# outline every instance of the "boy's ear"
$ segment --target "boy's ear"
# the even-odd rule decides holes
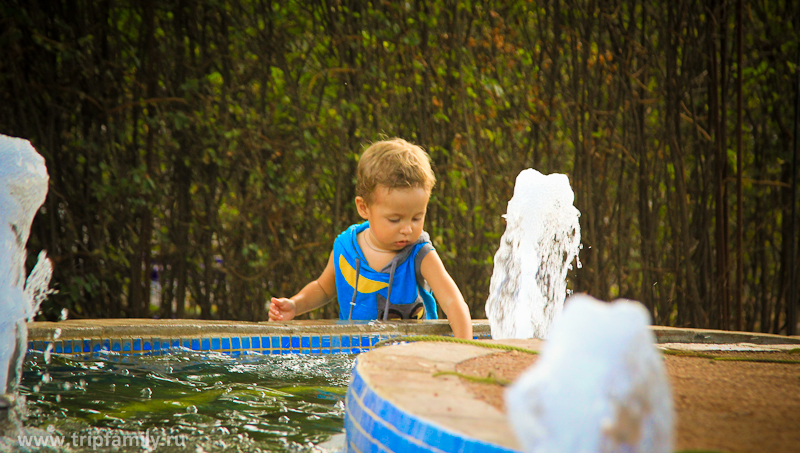
[[[363,197],[359,196],[355,197],[355,202],[359,215],[366,220],[367,218],[368,220],[368,207],[366,202]]]

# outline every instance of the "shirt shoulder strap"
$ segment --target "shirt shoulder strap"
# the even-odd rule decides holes
[[[425,288],[426,282],[423,277],[421,273],[421,264],[423,260],[428,253],[434,249],[431,243],[427,242],[420,248],[415,258],[415,272],[417,284],[421,287]]]

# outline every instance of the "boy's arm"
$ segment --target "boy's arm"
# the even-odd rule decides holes
[[[445,268],[436,251],[432,250],[424,257],[420,266],[420,272],[430,286],[437,301],[446,315],[456,338],[473,339],[472,324],[469,310],[459,289]]]
[[[327,265],[318,279],[309,283],[295,295],[291,298],[278,298],[272,297],[269,312],[269,321],[287,321],[292,319],[298,315],[311,311],[324,305],[329,302],[335,293],[335,273],[333,263],[333,253],[331,253]]]

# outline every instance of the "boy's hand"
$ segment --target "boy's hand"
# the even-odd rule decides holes
[[[288,321],[293,319],[296,315],[296,307],[295,303],[292,299],[284,298],[278,298],[272,297],[269,309],[269,321]]]

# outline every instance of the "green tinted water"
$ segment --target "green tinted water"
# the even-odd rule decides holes
[[[142,357],[124,357],[112,354],[77,359],[60,356],[46,357],[40,353],[28,353],[19,393],[27,398],[27,418],[24,423],[29,430],[49,430],[50,434],[64,436],[66,445],[76,451],[99,445],[98,451],[106,449],[142,451],[142,444],[127,443],[132,448],[119,448],[121,435],[137,435],[140,441],[149,436],[148,450],[173,451],[176,446],[187,451],[267,451],[274,452],[313,451],[315,445],[343,431],[344,398],[355,356],[351,355],[316,356],[306,355],[261,356],[251,355],[236,357],[210,353],[176,352],[164,356]]]

